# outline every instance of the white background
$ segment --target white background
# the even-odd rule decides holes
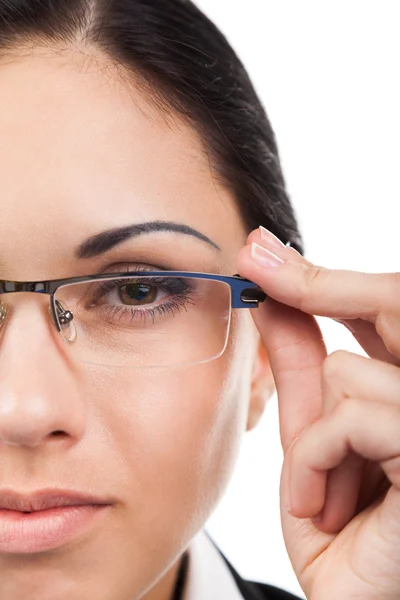
[[[399,207],[400,187],[398,172],[400,129],[400,36],[398,32],[400,4],[397,0],[323,0],[196,0],[197,4],[224,32],[247,68],[275,129],[289,191],[305,241],[306,258],[325,267],[374,272],[397,271],[399,263]],[[206,525],[206,529],[243,577],[270,583],[304,597],[288,559],[281,532],[279,509],[279,480],[282,458],[278,432],[277,399],[275,393],[256,431],[246,433],[237,468],[225,496]],[[327,318],[318,317],[329,352],[341,348],[367,356],[345,327]]]

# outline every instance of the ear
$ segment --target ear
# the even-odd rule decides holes
[[[267,401],[273,394],[276,388],[266,348],[259,333],[258,334],[259,339],[255,359],[251,382],[251,389],[246,430],[246,432],[256,427],[264,411]]]

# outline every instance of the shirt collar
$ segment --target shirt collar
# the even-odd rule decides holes
[[[219,600],[222,598],[225,600],[244,600],[228,567],[211,540],[207,535],[204,530],[200,530],[192,540],[188,547],[189,561],[186,581],[183,592],[182,600]]]

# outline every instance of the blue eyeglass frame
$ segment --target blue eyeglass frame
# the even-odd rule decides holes
[[[0,294],[20,292],[30,292],[50,295],[50,304],[52,317],[57,330],[61,332],[58,317],[66,313],[59,302],[58,307],[61,313],[56,314],[57,309],[55,295],[58,288],[71,284],[100,280],[106,280],[115,278],[122,279],[136,279],[142,277],[161,277],[176,276],[182,278],[197,278],[221,281],[228,284],[231,289],[231,308],[257,308],[260,302],[264,301],[267,295],[256,283],[237,274],[229,276],[199,272],[175,271],[138,271],[107,273],[41,281],[30,281],[26,282],[7,280],[0,280]]]

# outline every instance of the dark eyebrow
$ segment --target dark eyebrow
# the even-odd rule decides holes
[[[209,244],[218,250],[222,250],[219,246],[206,236],[192,227],[179,223],[167,221],[152,221],[106,230],[92,236],[79,245],[75,252],[76,258],[91,258],[106,252],[115,246],[131,238],[150,233],[164,231],[171,231],[185,234],[193,236]]]

